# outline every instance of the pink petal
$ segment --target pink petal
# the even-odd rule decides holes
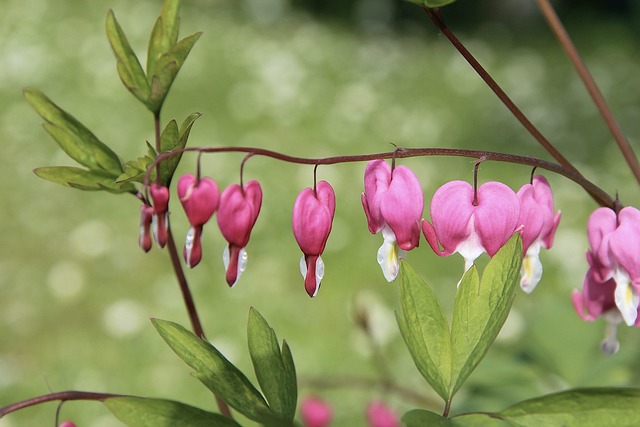
[[[609,246],[609,241],[611,234],[617,229],[617,220],[615,212],[609,208],[602,207],[595,210],[589,218],[587,226],[587,233],[590,246],[592,250],[593,259],[594,263],[598,265],[601,270],[613,270],[614,264]]]
[[[294,205],[292,223],[294,236],[300,248],[305,255],[319,255],[323,252],[332,227],[332,223],[335,210],[335,195],[331,186],[325,180],[317,184],[315,194],[312,188],[307,188],[301,191],[298,196]]]
[[[544,224],[544,212],[535,197],[535,191],[534,186],[530,184],[526,184],[520,188],[517,194],[520,205],[520,213],[518,221],[518,225],[524,226],[521,231],[523,248],[523,254],[526,254],[530,245],[539,238]]]
[[[546,249],[550,249],[553,243],[554,236],[560,220],[560,212],[554,215],[554,203],[552,190],[547,180],[543,176],[539,175],[533,178],[534,197],[539,207],[544,220],[542,230],[541,228],[540,236]]]
[[[632,282],[636,282],[640,281],[640,211],[632,207],[625,207],[620,212],[618,216],[619,226],[611,235],[609,243],[612,252],[617,262],[627,273]]]
[[[219,204],[219,190],[217,184],[210,178],[206,177],[198,180],[191,174],[184,174],[179,180],[177,187],[178,196],[189,221],[192,226],[200,226],[206,223],[211,217],[217,209]]]
[[[449,255],[455,252],[460,244],[464,242],[471,234],[473,231],[469,224],[474,211],[473,200],[473,189],[470,184],[464,181],[451,181],[440,187],[433,196],[430,209],[432,221],[432,231],[423,221],[423,232],[434,250],[441,255]],[[436,247],[433,243],[433,235],[434,233],[445,251],[436,251]]]
[[[478,204],[475,208],[475,226],[482,245],[488,254],[492,257],[499,250],[514,233],[518,224],[519,214],[520,208],[518,198],[514,191],[504,184],[497,182],[487,182],[479,187],[477,194],[478,200]]]
[[[398,166],[393,170],[391,182],[387,191],[383,192],[380,199],[380,211],[385,221],[394,233],[399,247],[404,250],[410,250],[419,245],[420,227],[420,222],[424,206],[423,193],[419,182],[415,174],[408,168],[404,166]]]
[[[385,226],[385,221],[380,210],[381,196],[389,187],[391,180],[391,169],[388,163],[380,159],[369,162],[366,167],[364,177],[364,185],[365,191],[362,196],[362,202],[368,224],[369,231],[373,234],[377,233]]]
[[[250,181],[245,186],[243,190],[238,184],[233,184],[226,188],[222,194],[217,217],[219,227],[226,240],[231,244],[240,248],[245,247],[249,241],[250,233],[257,219],[261,206],[262,194],[260,186],[257,181]]]
[[[333,412],[330,405],[321,399],[311,397],[313,398],[307,398],[302,401],[300,409],[302,421],[304,427],[325,427],[331,424],[333,416]]]
[[[367,419],[369,427],[400,427],[400,422],[396,413],[394,412],[381,402],[377,401],[372,401],[367,408]]]
[[[586,321],[593,321],[607,311],[616,308],[614,296],[616,285],[615,281],[611,279],[603,283],[599,282],[594,275],[594,271],[590,268],[587,272],[584,280],[582,293],[574,291],[572,298],[574,307],[579,315]]]

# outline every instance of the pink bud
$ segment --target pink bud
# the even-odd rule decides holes
[[[400,422],[398,417],[395,412],[379,401],[372,401],[367,408],[367,419],[369,427],[400,427]]]
[[[303,400],[301,404],[301,416],[304,427],[325,427],[331,424],[333,416],[332,410],[329,404],[318,398],[310,397]]]
[[[294,204],[292,222],[294,236],[300,248],[304,254],[300,264],[302,273],[305,278],[305,288],[310,297],[314,297],[318,291],[324,272],[324,265],[320,256],[324,250],[329,235],[331,231],[335,208],[335,194],[330,184],[325,181],[321,181],[316,186],[316,190],[306,188],[300,192]]]
[[[227,284],[234,286],[246,266],[246,253],[244,249],[249,240],[251,231],[256,221],[261,208],[262,196],[262,191],[258,181],[252,180],[242,187],[237,184],[231,185],[225,189],[221,196],[217,218],[219,227],[224,237],[229,243],[223,258],[225,264]]]
[[[76,424],[70,421],[63,421],[65,422],[61,423],[59,427],[76,427]]]
[[[151,233],[151,228],[153,213],[153,208],[148,205],[142,205],[140,208],[140,223],[139,244],[142,249],[146,252],[150,250],[152,246]]]
[[[179,198],[191,226],[188,232],[183,252],[184,259],[188,266],[193,268],[200,262],[202,254],[201,239],[203,225],[210,219],[218,207],[219,201],[219,192],[217,184],[210,178],[202,178],[199,180],[191,174],[185,174],[179,180],[177,189]]]
[[[164,247],[166,245],[168,237],[168,214],[169,192],[167,187],[157,185],[154,182],[150,187],[150,192],[153,203],[154,214],[153,215],[153,222],[154,234],[156,242],[160,247]]]
[[[492,257],[501,248],[516,230],[520,210],[518,198],[513,190],[500,182],[488,182],[478,187],[476,200],[472,186],[465,181],[453,181],[443,185],[434,194],[431,205],[431,216],[433,225],[424,220],[422,222],[422,230],[429,244],[437,255],[448,256],[456,252],[460,253],[466,260],[465,270],[471,267],[474,260],[485,251]],[[440,250],[438,243],[445,249]]]

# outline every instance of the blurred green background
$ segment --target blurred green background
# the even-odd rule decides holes
[[[75,116],[127,161],[145,153],[144,142],[153,138],[152,118],[121,85],[103,29],[107,10],[112,7],[139,56],[144,58],[148,36],[162,1],[0,0],[0,327],[0,406],[51,391],[74,389],[171,398],[214,410],[214,400],[156,334],[148,320],[151,316],[189,324],[166,254],[157,248],[145,255],[137,246],[139,204],[133,197],[75,191],[37,179],[30,171],[37,166],[70,164],[21,97],[22,87],[37,87]],[[310,157],[390,151],[390,142],[405,147],[449,147],[496,150],[548,158],[432,25],[417,6],[395,1],[287,3],[283,0],[184,0],[181,36],[204,31],[177,79],[163,111],[164,122],[174,117],[180,122],[192,111],[204,113],[193,128],[190,146],[250,145]],[[188,275],[208,338],[242,370],[252,372],[246,348],[246,322],[249,306],[256,307],[291,346],[300,377],[301,396],[317,394],[335,406],[335,425],[363,426],[366,401],[380,397],[399,412],[421,405],[367,383],[381,379],[368,342],[353,322],[355,307],[368,309],[392,377],[399,384],[433,399],[434,394],[416,371],[395,326],[397,287],[386,283],[374,258],[383,239],[369,234],[360,201],[364,163],[319,168],[318,177],[332,182],[337,194],[336,219],[324,256],[326,274],[317,299],[307,298],[298,269],[299,251],[290,230],[290,214],[297,191],[313,183],[312,169],[254,157],[245,167],[245,179],[259,179],[264,191],[263,207],[248,248],[249,267],[234,290],[225,285],[221,258],[224,242],[214,222],[205,228],[204,261]],[[624,327],[619,332],[621,351],[609,359],[598,352],[605,323],[586,324],[572,311],[570,291],[580,287],[586,267],[585,221],[595,205],[579,187],[563,178],[547,174],[563,217],[553,250],[542,254],[546,274],[533,295],[519,294],[502,335],[454,401],[453,412],[500,409],[519,400],[574,386],[640,385],[640,332]],[[517,10],[495,0],[481,10],[462,1],[442,10],[451,27],[539,128],[586,176],[611,193],[618,191],[623,204],[638,205],[639,193],[605,127],[565,57],[530,1]],[[561,3],[562,15],[623,128],[638,146],[640,68],[637,2]],[[424,242],[408,256],[411,264],[425,276],[450,308],[463,265],[461,257],[437,258]],[[467,159],[426,158],[402,160],[417,173],[428,201],[438,187],[450,179],[472,179],[473,162]],[[75,420],[80,427],[120,426],[100,404],[75,402],[64,405],[61,418]],[[238,181],[240,154],[204,156],[203,171],[224,187]],[[0,419],[0,427],[52,425],[56,404],[47,404]],[[529,178],[530,170],[512,165],[484,164],[479,180],[502,180],[517,190]],[[171,218],[176,239],[181,242],[188,227],[178,203]],[[195,156],[186,155],[178,173],[194,171]],[[318,378],[332,384],[348,383],[341,387],[319,386]]]

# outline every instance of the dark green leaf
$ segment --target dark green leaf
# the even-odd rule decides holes
[[[277,419],[270,410],[266,402],[262,396],[241,371],[230,362],[214,347],[206,341],[199,338],[192,333],[176,323],[154,319],[153,324],[166,342],[185,363],[195,370],[195,375],[201,382],[233,408],[252,420],[265,424],[273,423]]]
[[[44,126],[47,131],[56,141],[63,151],[69,155],[75,161],[91,170],[101,172],[116,177],[122,172],[122,165],[118,156],[75,118],[57,106],[38,89],[24,89],[24,96],[27,101],[45,121]]]
[[[182,403],[169,400],[132,397],[107,398],[103,403],[113,415],[129,427],[241,427],[238,423],[233,420],[222,415],[208,412]]]
[[[497,414],[483,413],[474,413],[470,414],[465,414],[454,417],[450,419],[452,426],[459,427],[511,427],[514,425],[509,422],[500,418]]]
[[[408,0],[408,1],[415,3],[419,5],[428,7],[433,8],[437,8],[454,2],[456,0]]]
[[[148,47],[147,62],[147,76],[153,76],[156,62],[163,54],[167,52],[176,44],[179,30],[179,18],[180,0],[165,0],[162,8],[161,15],[158,19],[152,31]]]
[[[198,40],[202,33],[199,32],[183,39],[176,44],[166,53],[161,56],[156,62],[153,76],[150,76],[151,86],[150,95],[147,104],[151,111],[156,112],[160,110],[163,103],[175,78],[178,73],[196,41]]]
[[[171,120],[162,132],[160,140],[160,153],[164,153],[175,148],[178,144],[180,136],[177,124],[175,120]],[[179,159],[170,162],[166,161],[162,161],[160,164],[160,174],[163,185],[169,186],[172,175],[179,162]]]
[[[295,369],[289,348],[284,342],[281,353],[275,332],[257,310],[251,308],[248,323],[248,345],[251,358],[258,381],[271,409],[285,424],[290,425],[295,415],[297,400],[297,386]]]
[[[96,191],[105,190],[114,193],[135,192],[135,188],[131,184],[125,183],[116,183],[113,177],[99,172],[74,167],[58,166],[52,167],[43,167],[34,169],[34,173],[41,178],[62,185],[73,188],[90,191]]]
[[[452,347],[452,382],[451,395],[452,397],[482,359],[495,339],[507,318],[515,295],[517,280],[519,276],[522,257],[522,248],[520,234],[516,233],[511,238],[493,257],[483,272],[481,283],[475,265],[468,270],[462,280],[456,295],[453,314],[451,335]]]
[[[191,129],[196,119],[200,117],[202,113],[193,113],[184,120],[180,127],[179,134],[179,138],[176,139],[175,144],[172,146],[168,143],[171,139],[167,138],[162,139],[161,147],[163,153],[174,150],[181,150],[186,146]],[[182,153],[178,153],[162,161],[160,168],[161,171],[162,181],[164,185],[169,186],[174,173],[182,157]],[[166,128],[164,132],[168,132]]]
[[[432,427],[452,427],[454,424],[447,418],[427,410],[415,409],[404,414],[401,418],[403,425],[410,427],[423,427],[427,426]]]
[[[445,400],[449,398],[451,371],[451,343],[448,323],[441,305],[430,286],[420,277],[416,273],[406,261],[402,261],[400,272],[400,292],[401,312],[395,314],[404,340],[419,371],[439,395]]]
[[[594,388],[592,389],[577,389],[560,392],[525,401],[512,406],[498,414],[516,426],[527,427],[549,426],[590,427],[613,426],[640,426],[640,389],[614,388]]]
[[[142,102],[147,104],[150,91],[150,87],[142,67],[128,41],[126,36],[115,17],[114,13],[110,10],[107,15],[106,26],[107,37],[113,50],[117,60],[117,69],[121,79],[125,86]]]

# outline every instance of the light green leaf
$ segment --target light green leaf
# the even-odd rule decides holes
[[[396,315],[402,336],[419,371],[439,395],[447,400],[450,395],[451,361],[451,343],[448,323],[441,305],[430,286],[420,277],[416,273],[406,261],[402,261],[400,272],[400,294],[401,312]]]
[[[295,367],[288,345],[284,341],[281,352],[275,332],[257,310],[251,308],[249,315],[248,328],[248,346],[257,379],[271,409],[282,421],[286,425],[291,425],[295,414],[297,401],[297,387]]]
[[[156,112],[160,110],[175,78],[184,63],[194,44],[198,40],[202,33],[198,32],[181,40],[172,47],[168,52],[164,54],[156,61],[154,69],[154,74],[150,76],[151,86],[150,95],[147,103],[148,107],[151,111]]]
[[[180,0],[165,0],[162,7],[161,15],[156,22],[150,37],[147,55],[147,76],[153,76],[155,68],[156,62],[163,54],[167,52],[176,44],[179,30],[179,11],[181,3]]]
[[[482,359],[494,341],[508,316],[514,297],[522,259],[522,247],[520,233],[515,233],[505,245],[493,257],[484,270],[481,283],[475,265],[466,272],[461,282],[455,299],[451,333],[452,361],[452,379],[451,396],[453,396]]]
[[[144,184],[144,177],[145,177],[150,165],[154,162],[156,155],[155,151],[151,145],[147,142],[148,151],[147,155],[139,157],[138,159],[125,162],[124,172],[116,179],[116,182],[136,182]],[[154,182],[156,178],[155,167],[149,175],[149,182]]]
[[[230,362],[214,347],[208,342],[199,338],[192,333],[176,323],[155,319],[152,322],[164,340],[185,363],[195,370],[195,376],[208,388],[228,404],[248,418],[263,424],[270,424],[277,420],[262,396],[241,371]]]
[[[121,79],[125,86],[142,102],[147,104],[150,92],[150,88],[147,79],[138,59],[130,45],[112,10],[108,11],[106,23],[106,30],[108,39],[117,60],[117,69]]]
[[[523,427],[553,426],[588,427],[615,426],[640,426],[640,389],[622,388],[593,388],[570,390],[539,397],[516,404],[497,414],[516,426]]]
[[[103,403],[113,415],[129,427],[241,427],[238,423],[231,419],[219,414],[212,413],[178,402],[169,400],[132,397],[107,398]]]
[[[407,0],[409,1],[417,4],[423,6],[431,8],[436,8],[447,5],[454,2],[456,0]]]
[[[115,177],[122,172],[122,165],[120,159],[108,146],[103,143],[90,131],[74,117],[63,110],[54,103],[40,91],[36,89],[26,88],[24,92],[25,99],[45,121],[44,126],[47,131],[56,141],[62,150],[75,161],[93,171],[101,172]]]
[[[127,183],[116,183],[113,177],[96,171],[92,171],[76,167],[56,166],[51,167],[43,167],[34,169],[34,173],[41,178],[65,186],[82,190],[93,191],[98,191],[103,190],[114,193],[121,193],[128,192],[135,193],[135,187]]]

